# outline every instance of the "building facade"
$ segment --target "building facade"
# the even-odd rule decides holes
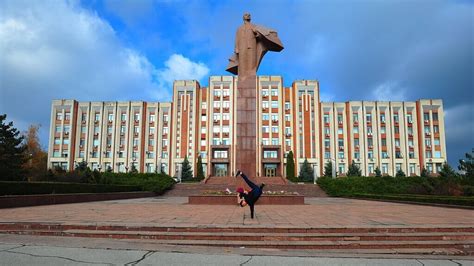
[[[257,176],[285,176],[286,154],[293,151],[297,173],[305,159],[312,165],[316,176],[323,175],[325,162],[332,161],[339,176],[345,175],[352,161],[360,166],[363,175],[373,175],[377,166],[383,174],[394,176],[399,169],[408,175],[419,175],[423,167],[435,175],[447,159],[446,152],[443,105],[441,100],[423,99],[411,102],[350,101],[346,102],[320,102],[319,82],[315,80],[298,80],[293,82],[291,87],[284,87],[282,76],[258,76],[257,81],[257,167]],[[92,169],[103,171],[127,172],[134,168],[141,172],[165,172],[174,176],[180,176],[181,165],[186,156],[196,169],[197,158],[201,155],[205,176],[227,176],[235,174],[236,161],[240,158],[235,149],[237,132],[236,123],[236,102],[237,76],[210,76],[208,87],[201,87],[197,80],[175,81],[173,87],[173,101],[169,103],[147,102],[79,102],[72,100],[54,100],[52,104],[48,167],[61,167],[69,171],[79,162],[86,161]]]

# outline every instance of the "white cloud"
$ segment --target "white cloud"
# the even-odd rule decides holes
[[[171,101],[170,95],[172,80],[180,78],[200,79],[210,71],[203,63],[195,63],[181,55],[172,55],[162,70],[158,69],[141,53],[124,45],[110,25],[96,14],[82,8],[74,1],[7,1],[0,3],[0,87],[0,113],[7,113],[10,118],[14,118],[21,125],[36,123],[41,123],[48,132],[51,100],[64,98],[85,101],[130,100]],[[46,142],[44,133],[41,141]]]
[[[405,101],[406,99],[405,93],[405,89],[399,86],[398,83],[394,82],[386,82],[381,84],[380,84],[375,87],[372,92],[372,96],[374,97],[374,100],[383,101]]]
[[[200,62],[194,62],[180,54],[174,54],[169,57],[169,59],[164,63],[165,67],[157,71],[157,79],[162,92],[164,88],[172,88],[173,82],[176,80],[197,80],[199,81],[206,77],[209,73],[209,68],[204,64]],[[161,98],[170,97],[167,95],[163,95],[155,92],[156,98]]]

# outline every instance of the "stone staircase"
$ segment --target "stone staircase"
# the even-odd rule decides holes
[[[195,183],[181,183],[175,184],[173,188],[165,193],[164,196],[179,197],[185,197],[193,195],[202,195],[206,191],[223,191],[228,187],[231,191],[235,191],[237,187],[244,187],[249,189],[242,179],[227,178],[219,180],[219,182]],[[266,185],[264,189],[266,191],[282,191],[295,192],[306,197],[327,197],[326,193],[317,185],[311,184],[294,184],[290,183],[286,184],[282,184],[278,182],[273,183],[271,182],[264,182],[267,180],[262,180]],[[256,184],[260,184],[258,181]]]
[[[470,227],[461,228],[457,227],[449,228],[442,227],[436,228],[329,228],[290,228],[234,227],[170,227],[148,226],[140,227],[113,225],[92,225],[21,223],[1,223],[0,228],[0,234],[38,235],[47,236],[78,237],[144,240],[159,244],[183,246],[193,246],[251,248],[269,248],[283,250],[295,249],[306,250],[334,250],[352,252],[363,250],[369,253],[452,255],[474,255],[474,228]]]

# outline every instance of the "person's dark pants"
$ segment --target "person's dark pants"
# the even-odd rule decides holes
[[[253,197],[251,197],[255,200],[252,202],[247,202],[248,206],[249,205],[251,213],[251,217],[253,220],[254,216],[254,205],[263,192],[261,188],[248,179],[248,177],[244,174],[242,173],[241,175],[244,180],[247,184],[252,190],[251,192],[253,195]]]

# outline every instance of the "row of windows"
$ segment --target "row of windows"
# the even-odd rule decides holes
[[[323,117],[324,123],[330,123],[330,115],[326,113]],[[408,123],[412,123],[413,122],[413,118],[411,113],[406,114],[407,121]],[[359,121],[359,117],[358,113],[353,113],[352,118],[354,122],[358,122]],[[337,114],[337,119],[338,123],[342,123],[343,121],[343,115],[340,113]],[[370,113],[366,113],[366,121],[368,122],[372,122],[372,114]],[[438,113],[433,111],[432,115],[433,121],[438,121]],[[381,124],[386,122],[385,116],[386,117],[384,113],[383,113],[381,114],[380,115],[380,120]],[[399,121],[399,117],[398,113],[394,113],[393,118],[394,122],[398,123]],[[424,115],[424,120],[427,121],[429,120],[429,113],[425,112]]]
[[[134,120],[136,121],[140,121],[141,119],[141,115],[139,112],[135,112],[133,116]],[[149,123],[150,122],[155,122],[156,118],[155,114],[150,114],[148,118]],[[100,112],[95,112],[94,115],[94,121],[100,121],[100,116],[101,116]],[[123,112],[120,115],[120,120],[122,121],[126,121],[127,119],[127,113]],[[114,114],[112,113],[108,113],[107,116],[107,120],[110,121],[114,121]],[[81,121],[87,121],[87,113],[83,112],[81,115]],[[57,112],[56,117],[57,121],[62,119],[62,113]],[[168,115],[166,114],[164,115],[163,116],[163,121],[166,122],[168,121]],[[65,113],[66,120],[69,120],[70,116],[69,113]]]

